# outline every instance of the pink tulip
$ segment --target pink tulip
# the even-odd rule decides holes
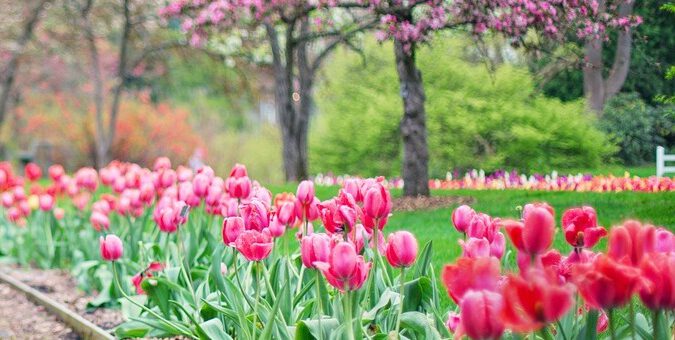
[[[504,304],[502,296],[495,292],[484,290],[473,290],[466,293],[460,303],[460,317],[463,330],[471,339],[499,339],[504,331],[504,325],[500,317]]]
[[[605,228],[597,226],[597,218],[595,210],[591,207],[585,206],[583,207],[569,209],[564,212],[562,218],[562,226],[565,233],[566,241],[571,245],[579,248],[584,247],[591,248],[604,236],[608,234]]]
[[[524,223],[513,221],[504,221],[505,229],[514,245],[520,251],[522,251],[532,256],[542,253],[549,248],[553,240],[555,229],[555,223],[552,215],[546,208],[540,207],[532,207],[525,216]]]
[[[52,165],[48,168],[48,172],[50,177],[54,182],[58,182],[63,176],[65,173],[64,167],[58,164],[54,164],[56,165]]]
[[[330,254],[330,238],[328,235],[321,233],[314,233],[305,236],[301,240],[301,258],[304,266],[310,269],[315,268],[314,263],[317,262],[327,262]]]
[[[14,203],[14,197],[12,193],[10,192],[6,192],[2,193],[2,203],[3,207],[7,208],[11,207]]]
[[[661,227],[656,229],[655,236],[655,242],[654,251],[664,253],[675,252],[675,235],[667,229]]]
[[[156,171],[168,169],[171,169],[171,162],[169,158],[167,157],[159,157],[154,161],[153,170]]]
[[[231,197],[241,199],[245,199],[250,196],[252,183],[248,177],[229,177],[226,183],[226,187],[228,192]]]
[[[278,210],[277,215],[279,222],[285,225],[291,225],[295,223],[296,216],[295,215],[295,206],[293,202],[287,201],[280,204]]]
[[[614,259],[620,261],[625,260],[634,266],[638,266],[645,255],[654,252],[656,244],[656,228],[651,225],[644,225],[637,221],[628,220],[621,226],[616,226],[611,229],[609,233],[607,254]]]
[[[458,232],[465,233],[469,226],[473,217],[476,213],[472,208],[467,205],[462,205],[453,211],[451,219],[453,224]]]
[[[42,171],[38,165],[34,163],[29,163],[25,165],[24,172],[25,176],[30,182],[35,181],[39,179],[42,175]]]
[[[53,196],[48,194],[44,194],[39,196],[39,206],[40,210],[45,211],[49,211],[54,207],[55,201]]]
[[[363,200],[363,195],[361,194],[359,180],[357,179],[345,179],[343,183],[343,190],[351,195],[356,201],[357,202],[362,202]]]
[[[269,226],[269,213],[267,209],[263,203],[257,199],[253,199],[248,203],[242,206],[240,210],[245,223],[246,229],[251,229],[261,231]]]
[[[481,258],[460,258],[453,264],[449,264],[444,267],[441,274],[442,283],[446,286],[449,296],[458,304],[469,290],[487,290],[496,291],[498,287],[501,277],[499,260],[493,257],[483,257]]]
[[[398,231],[389,235],[386,250],[386,257],[391,266],[399,268],[404,267],[409,267],[415,262],[418,250],[418,244],[416,239],[413,234],[407,231]]]
[[[459,243],[463,250],[463,257],[471,258],[490,257],[490,245],[486,238],[475,238],[471,237],[466,240],[459,240]]]
[[[302,204],[300,205],[306,206],[313,202],[315,195],[314,184],[310,181],[306,180],[301,182],[298,186],[296,196],[297,200]]]
[[[206,196],[208,192],[208,188],[211,183],[211,178],[204,173],[200,173],[195,175],[192,182],[193,186],[193,193],[198,197],[202,198]]]
[[[245,229],[244,224],[244,220],[240,217],[229,217],[225,218],[223,222],[222,233],[223,242],[227,245],[231,246],[235,246],[235,241],[239,236]]]
[[[235,241],[235,245],[238,251],[242,253],[242,255],[250,261],[260,261],[268,257],[270,254],[274,245],[273,240],[267,230],[260,232],[256,230],[246,230],[239,235]]]
[[[103,259],[107,261],[113,261],[117,260],[122,256],[123,252],[123,245],[121,239],[115,235],[110,234],[105,236],[106,237],[101,236],[99,240],[100,242],[100,252]]]
[[[238,163],[233,166],[233,167],[230,173],[230,177],[239,178],[246,177],[248,176],[246,167],[243,165]]]
[[[107,230],[109,229],[110,222],[108,216],[98,211],[93,211],[90,217],[90,222],[96,231]]]
[[[363,211],[365,215],[374,219],[379,219],[387,217],[391,213],[392,205],[391,196],[389,192],[382,184],[378,183],[367,190],[364,197]]]
[[[97,187],[98,183],[98,174],[96,170],[92,168],[86,167],[78,170],[75,174],[75,181],[78,187],[82,189],[86,189],[91,191],[95,191]]]
[[[328,262],[315,262],[314,266],[322,272],[329,284],[343,292],[349,290],[357,290],[362,286],[366,279],[371,266],[371,262],[365,263],[363,256],[357,255],[354,246],[348,242],[340,241],[332,247],[328,260]]]
[[[58,207],[53,209],[53,213],[56,220],[61,220],[64,218],[65,214],[65,210],[62,208],[61,208]]]
[[[450,312],[448,316],[448,318],[446,322],[446,326],[452,333],[456,333],[461,323],[461,319],[460,314],[459,314],[455,312]]]
[[[276,214],[273,213],[268,227],[267,229],[272,237],[277,238],[283,236],[286,230],[286,224],[282,223],[281,222]]]

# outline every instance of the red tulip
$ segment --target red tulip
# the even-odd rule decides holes
[[[639,295],[644,304],[649,308],[655,310],[661,309],[670,310],[675,310],[675,258],[674,254],[656,253],[648,257],[643,258],[640,267],[642,274],[642,284],[639,290]]]
[[[565,233],[566,241],[572,246],[580,248],[584,247],[591,248],[600,240],[600,238],[607,235],[606,229],[597,225],[597,219],[595,210],[591,207],[586,206],[582,207],[569,209],[564,212],[562,218],[562,226]]]
[[[135,286],[137,295],[140,295],[145,293],[143,290],[141,285],[143,280],[146,278],[152,277],[154,272],[157,272],[163,270],[163,265],[158,262],[152,262],[149,266],[140,272],[134,275],[131,280],[132,284]]]
[[[547,324],[554,322],[561,318],[573,306],[573,288],[566,284],[559,284],[558,275],[553,269],[537,269],[533,268],[528,270],[522,275],[509,275],[502,289],[504,300],[503,318],[506,325],[514,331],[526,333],[539,330]]]
[[[48,172],[50,177],[54,182],[58,182],[63,176],[65,173],[64,167],[58,164],[54,164],[56,165],[52,165],[48,168]]]
[[[300,205],[306,206],[313,202],[315,195],[314,184],[310,181],[306,180],[301,182],[298,186],[296,196],[297,200],[302,204]]]
[[[388,235],[388,242],[386,248],[386,257],[391,266],[399,268],[404,267],[410,267],[415,262],[418,250],[418,244],[416,239],[413,234],[407,231],[398,231]]]
[[[607,254],[616,260],[621,260],[625,258],[635,266],[639,265],[644,255],[654,251],[656,242],[656,228],[650,225],[643,225],[637,221],[627,221],[621,226],[616,226],[611,229],[609,234]]]
[[[107,230],[109,229],[110,222],[108,216],[105,214],[98,211],[93,211],[90,217],[90,222],[96,231]]]
[[[504,302],[502,296],[495,292],[487,290],[471,290],[465,294],[460,303],[460,316],[462,328],[466,335],[473,339],[499,339],[504,331],[504,325],[500,317],[501,312],[504,306]]]
[[[230,173],[230,177],[238,178],[247,177],[248,177],[246,166],[238,163],[233,166],[233,167]]]
[[[555,229],[553,217],[548,210],[542,207],[534,207],[530,209],[523,222],[511,221],[504,221],[503,223],[506,231],[515,247],[520,251],[524,252],[530,256],[534,256],[547,250],[551,244],[553,240]]]
[[[262,232],[255,230],[246,230],[239,235],[235,241],[235,245],[238,251],[242,253],[242,255],[250,261],[260,261],[268,257],[270,254],[274,245],[273,240],[269,233],[266,230]]]
[[[115,235],[110,234],[105,236],[106,237],[101,236],[99,240],[100,246],[100,252],[103,259],[107,261],[113,261],[117,260],[122,256],[123,252],[123,245],[121,239]]]
[[[327,262],[330,254],[330,238],[328,235],[320,233],[314,233],[305,236],[301,240],[301,258],[304,266],[308,268],[315,268],[314,263],[317,262]]]
[[[578,289],[581,295],[589,306],[598,309],[607,309],[621,306],[627,303],[630,299],[635,290],[639,276],[639,271],[631,266],[618,262],[603,254],[598,256],[592,263],[578,264],[572,268],[572,278]]]
[[[353,245],[348,242],[340,241],[332,247],[328,260],[328,262],[314,262],[314,266],[322,272],[329,284],[343,292],[349,290],[357,290],[362,286],[366,279],[371,266],[371,262],[365,263],[363,256],[357,255],[356,251]]]
[[[231,197],[239,199],[245,199],[249,197],[251,192],[252,183],[248,177],[244,176],[245,177],[229,177],[226,182],[226,187],[228,192]]]
[[[453,224],[458,232],[465,233],[469,226],[473,217],[476,213],[472,208],[467,205],[462,205],[455,209],[452,214],[451,219]]]
[[[38,165],[34,163],[29,163],[25,165],[24,171],[25,177],[30,181],[35,181],[42,177],[42,171]]]
[[[229,217],[224,219],[222,227],[222,234],[223,242],[227,245],[231,246],[235,246],[235,242],[241,233],[245,231],[244,220],[240,217]]]
[[[487,290],[496,291],[501,277],[499,260],[493,257],[485,258],[459,258],[455,264],[446,265],[441,274],[441,278],[448,291],[450,297],[457,303],[461,300],[465,293],[470,290]]]

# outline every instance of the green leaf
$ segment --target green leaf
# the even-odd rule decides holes
[[[586,323],[582,329],[577,335],[576,340],[593,340],[597,339],[597,330],[596,328],[599,315],[597,310],[591,309],[586,317]]]
[[[274,304],[271,312],[261,335],[261,339],[271,339],[273,325],[275,324],[276,318],[279,311],[280,305],[283,300],[284,300],[281,296],[290,295],[289,288],[289,283],[287,280],[282,289],[280,298],[279,296]],[[286,325],[283,325],[284,330]]]
[[[204,333],[199,336],[205,339],[218,340],[231,340],[232,338],[225,330],[222,323],[219,319],[215,318],[210,320],[209,320],[199,324],[199,329]]]
[[[120,298],[121,307],[121,311],[123,316],[125,320],[129,320],[134,317],[138,317],[141,315],[142,309],[130,301],[126,298]],[[141,305],[145,305],[147,301],[147,295],[136,295],[134,296],[130,296],[129,298],[134,300],[137,303]]]
[[[423,335],[424,339],[441,339],[441,337],[437,330],[435,329],[433,320],[429,318],[424,314],[419,312],[406,312],[401,315],[401,324],[402,328],[408,328],[418,334]]]
[[[417,260],[415,272],[415,277],[427,276],[427,271],[430,265],[432,257],[432,241],[428,241],[425,245]]]
[[[146,324],[136,321],[129,321],[123,323],[115,328],[114,334],[119,338],[144,338],[151,328]]]
[[[298,322],[295,333],[295,340],[304,340],[319,339],[320,332],[324,333],[322,339],[329,339],[333,333],[340,325],[339,321],[334,318],[328,319],[321,319],[321,328],[319,328],[319,324],[318,320],[305,320]]]

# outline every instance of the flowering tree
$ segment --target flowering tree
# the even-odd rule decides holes
[[[428,195],[428,157],[425,120],[425,98],[421,72],[417,67],[415,59],[416,50],[420,43],[428,42],[435,32],[448,29],[468,28],[477,36],[489,31],[505,35],[516,45],[524,45],[526,32],[534,31],[551,39],[562,40],[571,34],[586,40],[590,51],[605,39],[608,28],[617,28],[624,39],[630,39],[630,27],[639,23],[641,19],[631,16],[632,2],[607,2],[603,0],[492,0],[468,1],[419,0],[407,2],[396,0],[372,1],[366,5],[380,20],[380,29],[377,34],[379,40],[393,39],[404,111],[400,126],[404,147],[403,177],[405,184],[404,191],[405,195]],[[621,71],[609,78],[624,78],[628,66],[625,60],[619,62]],[[600,56],[588,58],[591,65]],[[611,79],[610,84],[617,83]],[[602,69],[599,74],[602,79]]]
[[[301,1],[194,1],[176,0],[162,10],[163,15],[169,17],[178,17],[182,19],[182,29],[191,35],[190,41],[192,45],[204,45],[209,37],[224,30],[231,32],[241,29],[248,31],[248,40],[256,40],[256,30],[261,31],[272,58],[275,83],[275,101],[278,119],[282,132],[284,168],[286,180],[296,180],[308,177],[307,150],[307,137],[309,118],[312,108],[312,92],[316,73],[327,56],[339,45],[343,43],[352,48],[357,49],[351,40],[358,33],[373,27],[375,23],[372,16],[366,16],[363,4],[334,1],[313,3]],[[312,48],[315,43],[319,48]]]

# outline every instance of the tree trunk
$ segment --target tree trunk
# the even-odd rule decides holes
[[[428,177],[428,160],[427,135],[425,119],[425,98],[421,72],[417,69],[415,59],[415,49],[414,44],[407,53],[401,42],[395,40],[394,45],[397,71],[400,85],[400,94],[403,100],[404,114],[400,124],[400,131],[403,139],[404,157],[402,170],[404,183],[404,196],[429,196]]]
[[[629,70],[632,44],[632,33],[630,27],[624,29],[619,29],[617,36],[617,44],[613,63],[606,80],[603,75],[604,67],[604,62],[602,57],[603,43],[602,38],[588,40],[585,45],[585,57],[586,63],[583,68],[584,82],[584,90],[588,103],[588,108],[601,117],[605,103],[615,96],[621,89],[626,79]],[[634,1],[628,1],[622,3],[619,7],[619,17],[629,17],[633,12]],[[606,7],[605,1],[599,1],[599,11],[604,11]]]
[[[2,127],[9,105],[9,99],[15,81],[16,73],[20,62],[20,58],[23,53],[26,46],[32,37],[34,29],[39,21],[40,16],[48,0],[41,0],[32,10],[24,25],[16,44],[17,48],[10,56],[9,60],[4,70],[0,74],[0,128]]]

